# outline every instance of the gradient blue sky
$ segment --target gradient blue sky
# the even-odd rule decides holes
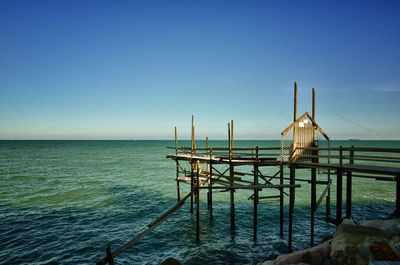
[[[191,115],[195,114],[197,138],[226,139],[227,121],[235,119],[235,139],[280,139],[280,132],[292,122],[293,81],[297,81],[299,86],[299,114],[311,110],[311,89],[315,86],[317,95],[317,121],[332,139],[360,138],[365,139],[400,139],[400,1],[155,1],[2,1],[0,6],[0,139],[173,139],[173,127],[177,125],[179,138],[190,138]]]

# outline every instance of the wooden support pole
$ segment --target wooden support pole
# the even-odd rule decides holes
[[[298,145],[298,144],[297,125],[295,125],[293,129],[293,152],[292,159],[296,159],[297,153],[298,153],[296,149],[297,149]],[[297,82],[295,82],[294,85],[294,123],[297,119]]]
[[[179,173],[179,166],[178,162],[179,163],[177,159],[176,161],[176,175],[177,181],[176,179],[177,183],[177,199],[179,203],[180,200],[180,188]]]
[[[295,189],[294,187],[290,187],[289,204],[289,218],[288,237],[288,251],[289,253],[292,252],[292,241],[293,223],[293,214],[294,210],[295,194]],[[295,168],[292,164],[290,167],[290,185],[294,185],[295,183]]]
[[[352,171],[348,170],[350,171],[347,171],[346,186],[346,218],[350,218],[352,210],[351,211],[352,203]],[[353,151],[354,146],[352,146],[352,150],[350,150],[350,164],[354,164],[354,149]]]
[[[196,204],[196,241],[199,242],[200,240],[200,215],[199,208],[200,202],[199,204],[200,199],[199,197],[200,191],[199,193],[200,189],[199,172],[200,171],[198,168],[196,175],[196,199],[197,197]]]
[[[343,175],[342,170],[343,169],[339,168],[337,170],[337,188],[336,197],[337,195],[336,204],[336,225],[339,225],[342,221],[342,173]]]
[[[284,193],[283,188],[280,188],[280,235],[282,239],[284,235],[283,227],[284,229]],[[284,183],[284,170],[282,162],[280,165],[280,185],[283,185]]]
[[[234,198],[234,194],[235,190],[234,189],[230,189],[230,201],[231,205],[230,209],[231,213],[231,231],[232,233],[235,229],[235,211]],[[229,165],[230,169],[230,186],[234,187],[234,168],[232,163],[230,161]]]
[[[212,157],[213,151],[211,146],[210,153],[210,163],[209,161],[210,168],[209,172],[210,176],[209,189],[209,205],[210,215],[210,219],[212,219],[213,206],[212,205],[212,180],[213,182],[212,173]]]
[[[312,118],[315,122],[315,88],[313,88],[312,91]]]
[[[209,210],[210,204],[210,194],[209,194],[211,190],[210,189],[207,193],[207,206]],[[206,155],[209,155],[209,151],[208,136],[206,136]],[[205,166],[205,172],[206,170],[207,174],[209,174],[210,168],[209,169],[209,164],[206,162],[204,162]]]
[[[177,189],[177,197],[178,203],[180,200],[180,189],[179,172],[179,163],[177,159],[176,161],[176,173]],[[175,147],[176,155],[178,154],[178,150],[177,137],[177,129],[175,125]]]
[[[233,158],[234,155],[234,140],[233,125],[233,120],[231,120],[231,154]]]
[[[196,149],[195,134],[195,128],[193,125],[193,154],[196,155]]]
[[[395,217],[399,217],[400,215],[400,174],[397,174],[396,177],[396,204]]]
[[[234,170],[233,165],[231,161],[232,155],[231,135],[231,130],[230,123],[228,123],[228,133],[229,153],[229,160],[230,182],[230,186],[233,187],[234,185]],[[231,216],[231,233],[232,231],[232,234],[235,229],[235,215],[234,196],[234,189],[230,189],[230,200],[231,208],[230,206]]]
[[[175,125],[175,146],[176,156],[178,154],[178,150],[177,137],[177,128]]]
[[[295,82],[294,85],[294,121],[296,121],[297,117],[297,82]]]
[[[328,220],[330,215],[330,197],[331,199],[330,185],[327,192],[326,201],[326,220]],[[328,169],[327,180],[328,184],[329,183],[331,182],[330,169]],[[328,165],[330,162],[330,158],[328,158]]]
[[[351,210],[352,204],[352,171],[348,170],[350,171],[347,171],[346,184],[346,218],[350,218],[351,217],[352,209]]]
[[[193,194],[194,188],[193,190],[194,182],[194,174],[193,170],[195,169],[193,167],[194,163],[192,159],[191,162],[191,190],[190,197],[191,201],[190,206],[190,213],[193,213]]]
[[[316,168],[312,168],[311,171],[311,228],[310,237],[311,235],[310,241],[310,245],[311,247],[314,246],[314,225],[316,206]]]
[[[258,204],[259,196],[257,187],[254,190],[254,201],[253,199],[254,206],[253,233],[253,239],[255,243],[257,240],[257,226]],[[258,171],[259,173],[258,166],[259,150],[257,145],[256,150],[256,157],[254,165],[254,185],[258,185]]]
[[[191,154],[193,157],[194,151],[194,115],[192,115],[192,119],[191,132]]]
[[[229,159],[231,159],[231,137],[230,128],[230,124],[228,121],[228,145],[229,155]]]
[[[110,246],[108,246],[106,250],[107,258],[109,265],[114,265],[114,261]]]

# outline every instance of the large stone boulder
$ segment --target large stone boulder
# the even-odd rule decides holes
[[[360,225],[364,226],[373,227],[383,230],[388,237],[392,238],[396,236],[400,236],[400,219],[392,219],[388,220],[372,220],[364,222]]]
[[[357,265],[370,264],[371,261],[394,261],[399,260],[398,254],[396,252],[394,247],[391,242],[389,233],[379,228],[361,225],[345,224],[341,224],[337,228],[331,243],[331,251],[330,255],[333,262],[337,264],[350,265]]]
[[[274,262],[275,265],[298,264],[303,264],[322,265],[325,260],[329,258],[331,248],[330,244],[330,240],[318,245],[310,248],[279,256]]]

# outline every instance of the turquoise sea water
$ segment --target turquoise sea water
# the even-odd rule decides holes
[[[176,203],[175,162],[164,157],[174,151],[165,147],[174,145],[174,141],[0,141],[0,264],[93,264],[104,256],[108,244],[114,250],[134,237],[163,212]],[[195,243],[195,215],[190,214],[188,203],[139,243],[116,258],[116,264],[159,264],[168,257],[173,257],[185,264],[254,264],[287,251],[287,232],[282,240],[279,236],[279,206],[277,202],[259,205],[259,222],[258,243],[252,242],[253,204],[248,198],[252,191],[239,191],[235,193],[236,205],[236,232],[231,236],[229,193],[215,192],[213,217],[210,221],[205,198],[205,190],[200,195],[201,243]],[[358,221],[375,218],[384,218],[394,210],[395,188],[393,183],[363,179],[353,179],[353,216]],[[310,186],[301,182],[302,188],[296,191],[296,202],[294,220],[294,249],[309,247],[309,200]],[[335,141],[330,146],[400,147],[400,141]],[[316,243],[333,232],[334,226],[324,222],[325,207],[322,203],[316,215]],[[235,147],[258,146],[262,147],[279,146],[280,141],[235,141]],[[227,146],[227,141],[209,141],[212,146]],[[309,176],[310,172],[306,170],[298,170],[297,177]],[[186,194],[189,190],[187,185],[182,184],[181,195]],[[267,176],[277,169],[263,169]],[[178,144],[189,146],[189,142],[182,141]],[[200,140],[198,146],[205,145]],[[333,185],[332,197],[335,189]]]

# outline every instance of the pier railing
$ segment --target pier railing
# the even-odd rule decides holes
[[[239,148],[239,147],[234,148],[224,147],[217,147],[195,148],[192,152],[191,147],[179,146],[181,147],[166,147],[169,149],[175,149],[177,155],[191,155],[199,157],[200,156],[209,156],[212,151],[213,157],[224,159],[256,159],[256,147]],[[258,150],[259,150],[258,157],[259,159],[268,158],[275,158],[278,160],[282,154],[280,152],[281,148],[277,146],[278,147],[259,147]]]
[[[337,165],[340,167],[344,165],[366,165],[378,167],[400,167],[400,148],[377,148],[355,147],[353,146],[349,147],[345,147],[339,146],[341,147],[320,148],[322,147],[298,147],[299,149],[306,150],[315,151],[315,155],[311,154],[303,155],[301,156],[311,159],[318,159],[318,164],[324,165],[325,164],[330,164]]]

